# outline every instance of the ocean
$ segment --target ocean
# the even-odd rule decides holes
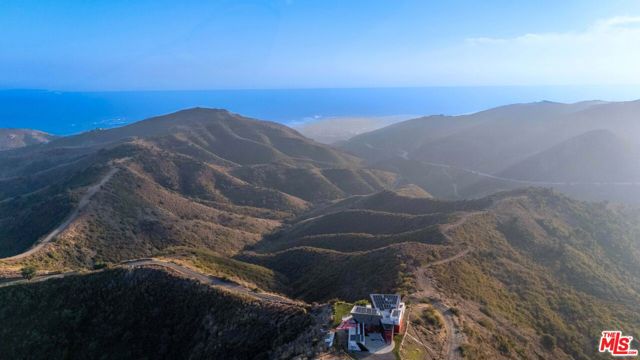
[[[439,114],[454,115],[469,113],[507,104],[546,100],[564,102],[573,102],[585,100],[608,100],[613,101],[634,100],[640,98],[640,86],[579,87],[575,86],[523,87],[447,87],[391,88],[317,89],[264,90],[160,91],[71,92],[40,90],[0,90],[0,128],[32,128],[59,135],[67,135],[98,128],[107,128],[119,126],[154,116],[196,106],[222,108],[250,117],[292,125],[332,117],[358,116],[429,115]]]

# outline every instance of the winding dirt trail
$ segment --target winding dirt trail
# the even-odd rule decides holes
[[[174,271],[185,277],[211,286],[223,288],[235,292],[245,294],[251,297],[270,302],[292,305],[300,305],[302,302],[294,300],[275,294],[263,292],[255,291],[233,282],[217,277],[201,273],[193,269],[169,261],[149,258],[143,259],[135,259],[122,262],[119,266],[125,268],[154,267],[160,267]],[[104,270],[96,270],[82,273],[75,271],[60,273],[41,275],[29,280],[18,277],[7,279],[0,283],[0,288],[15,285],[41,282],[53,279],[60,279],[69,276],[96,273]]]
[[[417,286],[420,290],[411,295],[417,299],[422,299],[429,298],[434,309],[440,313],[443,319],[447,338],[446,345],[443,349],[442,359],[457,360],[462,360],[462,355],[458,348],[465,342],[464,335],[454,321],[454,314],[450,307],[441,300],[426,273],[429,268],[450,263],[464,257],[474,249],[470,246],[447,258],[428,263],[419,268],[416,272],[416,280]],[[440,230],[446,237],[450,237],[449,233],[454,229],[460,226],[473,216],[482,212],[467,212],[461,214],[458,219],[452,223],[441,225]]]
[[[469,247],[450,257],[440,260],[432,262],[423,266],[422,269],[425,269],[431,267],[448,263],[456,260],[463,257],[469,253],[472,249],[473,248]]]
[[[58,279],[63,278],[67,276],[79,274],[78,272],[68,272],[66,273],[56,273],[44,275],[40,275],[30,280],[27,280],[21,277],[17,277],[4,279],[0,282],[0,288],[10,286],[21,284],[34,283],[41,282],[53,279]]]
[[[77,219],[81,212],[89,203],[91,199],[113,176],[119,169],[113,166],[104,177],[97,183],[89,187],[84,195],[83,195],[74,211],[67,217],[67,219],[50,232],[33,246],[25,252],[10,257],[0,258],[0,260],[18,260],[31,255],[37,252],[48,243],[67,228],[71,223]]]
[[[190,268],[168,261],[150,258],[148,259],[139,259],[126,261],[122,263],[123,266],[132,268],[139,267],[161,267],[172,270],[188,278],[213,286],[220,287],[237,292],[241,293],[266,301],[293,305],[298,305],[302,303],[276,294],[255,291],[233,282],[225,280],[221,278],[201,273]]]
[[[438,296],[438,293],[431,283],[425,273],[426,268],[430,266],[425,266],[418,271],[417,278],[417,284],[420,290],[412,295],[417,299],[422,299],[429,298],[431,304],[435,310],[439,312],[443,319],[447,339],[445,347],[443,349],[442,359],[458,360],[462,358],[459,348],[464,342],[464,335],[455,323],[454,318],[454,314],[450,307],[443,302]],[[461,252],[451,257],[429,265],[433,266],[450,262],[460,258],[467,254],[472,249],[466,249]]]

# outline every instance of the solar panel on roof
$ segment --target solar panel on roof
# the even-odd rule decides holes
[[[375,307],[381,310],[387,310],[397,308],[399,304],[400,297],[396,294],[372,294],[371,296]]]
[[[377,314],[377,310],[376,309],[358,306],[356,306],[352,311],[352,313],[360,314],[364,314],[369,315]]]

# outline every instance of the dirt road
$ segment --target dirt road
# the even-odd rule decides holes
[[[462,258],[471,252],[474,249],[470,246],[453,255],[443,259],[431,262],[419,268],[416,272],[416,279],[418,291],[411,295],[415,298],[421,300],[427,298],[431,299],[431,304],[442,316],[447,338],[446,344],[442,358],[452,360],[462,360],[462,355],[459,350],[460,345],[464,343],[464,335],[455,323],[453,311],[437,296],[438,294],[427,275],[427,270],[432,267],[447,264]],[[460,215],[458,219],[452,223],[441,225],[440,230],[448,238],[451,231],[465,223],[469,218],[482,212],[467,212]]]
[[[34,283],[41,282],[53,279],[58,279],[63,278],[67,276],[74,275],[78,274],[78,272],[69,272],[65,273],[59,273],[43,275],[37,276],[31,280],[27,280],[21,277],[12,278],[0,280],[0,288],[8,286],[16,285],[21,284]]]
[[[463,257],[469,253],[472,249],[473,248],[469,247],[450,257],[440,260],[429,263],[423,266],[423,269],[431,267],[448,263],[456,260]]]
[[[172,270],[187,278],[193,279],[208,285],[224,288],[232,291],[241,293],[266,301],[287,304],[299,305],[303,303],[275,294],[255,291],[233,282],[217,277],[201,273],[187,267],[167,261],[150,258],[146,259],[140,259],[125,261],[119,266],[128,268],[145,267],[160,267]],[[6,279],[0,283],[0,287],[39,282],[81,274],[74,271],[72,272],[50,274],[37,276],[31,280],[27,280],[19,277]],[[94,273],[98,271],[86,272],[85,274]]]
[[[122,265],[128,267],[161,267],[173,270],[188,278],[196,280],[209,285],[220,287],[245,294],[265,301],[289,304],[300,304],[302,303],[275,294],[260,292],[249,289],[231,281],[201,273],[187,267],[167,261],[155,259],[139,259],[123,262]]]
[[[459,348],[464,342],[464,336],[461,331],[456,325],[454,321],[454,314],[450,307],[446,305],[443,301],[436,297],[437,292],[431,284],[425,273],[426,269],[430,267],[445,264],[456,260],[468,254],[472,249],[468,248],[450,257],[425,265],[418,271],[417,278],[417,285],[420,290],[412,295],[416,298],[421,299],[430,298],[432,307],[440,313],[443,319],[447,338],[445,350],[442,359],[457,360],[462,358]]]
[[[119,169],[112,167],[106,175],[97,183],[89,187],[84,195],[83,195],[74,211],[68,216],[66,220],[55,228],[28,250],[20,254],[4,258],[0,258],[0,260],[18,260],[34,254],[67,228],[80,214],[83,209],[89,204],[90,200],[112,177]]]

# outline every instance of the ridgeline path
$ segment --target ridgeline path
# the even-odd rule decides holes
[[[416,278],[417,286],[420,290],[411,295],[417,299],[429,298],[434,309],[440,313],[444,321],[444,325],[447,336],[447,340],[446,347],[443,348],[443,359],[456,360],[462,360],[462,355],[459,349],[464,342],[464,335],[454,322],[454,314],[450,307],[446,305],[443,301],[435,297],[437,293],[426,274],[427,269],[432,267],[446,264],[462,258],[471,252],[474,249],[470,246],[455,254],[446,258],[428,263],[418,269],[416,273]],[[449,239],[449,232],[465,223],[469,218],[483,212],[465,212],[453,223],[441,225],[440,230]]]
[[[445,264],[458,259],[461,258],[469,253],[472,249],[473,248],[469,247],[450,257],[440,260],[429,263],[423,266],[422,269],[423,269],[439,265]]]
[[[33,283],[41,282],[53,279],[58,279],[63,278],[67,276],[79,274],[80,273],[73,271],[75,272],[58,273],[54,273],[43,275],[37,276],[30,280],[27,280],[21,277],[16,277],[10,278],[0,279],[0,288],[15,285]]]
[[[164,260],[150,258],[144,259],[128,260],[120,264],[126,267],[161,267],[175,271],[183,276],[209,285],[223,288],[248,295],[265,301],[288,304],[300,305],[302,303],[276,294],[255,291],[234,282],[217,277],[201,273],[188,267]]]
[[[21,259],[31,255],[38,251],[62,232],[78,217],[83,209],[88,205],[90,200],[112,177],[119,169],[113,166],[104,177],[97,183],[89,187],[78,203],[77,207],[74,210],[67,218],[67,219],[46,235],[33,246],[24,252],[10,257],[0,258],[0,260],[4,260],[8,261]]]
[[[275,294],[263,292],[256,290],[250,289],[241,285],[225,279],[201,273],[188,267],[164,260],[149,258],[142,259],[128,260],[120,263],[119,267],[124,268],[153,267],[159,267],[171,270],[186,278],[192,279],[211,286],[218,287],[247,295],[251,297],[269,302],[293,305],[300,305],[304,303]],[[53,279],[60,279],[69,276],[95,273],[103,270],[95,270],[81,273],[76,271],[41,275],[29,280],[17,277],[0,280],[0,288],[15,285],[41,282]]]

